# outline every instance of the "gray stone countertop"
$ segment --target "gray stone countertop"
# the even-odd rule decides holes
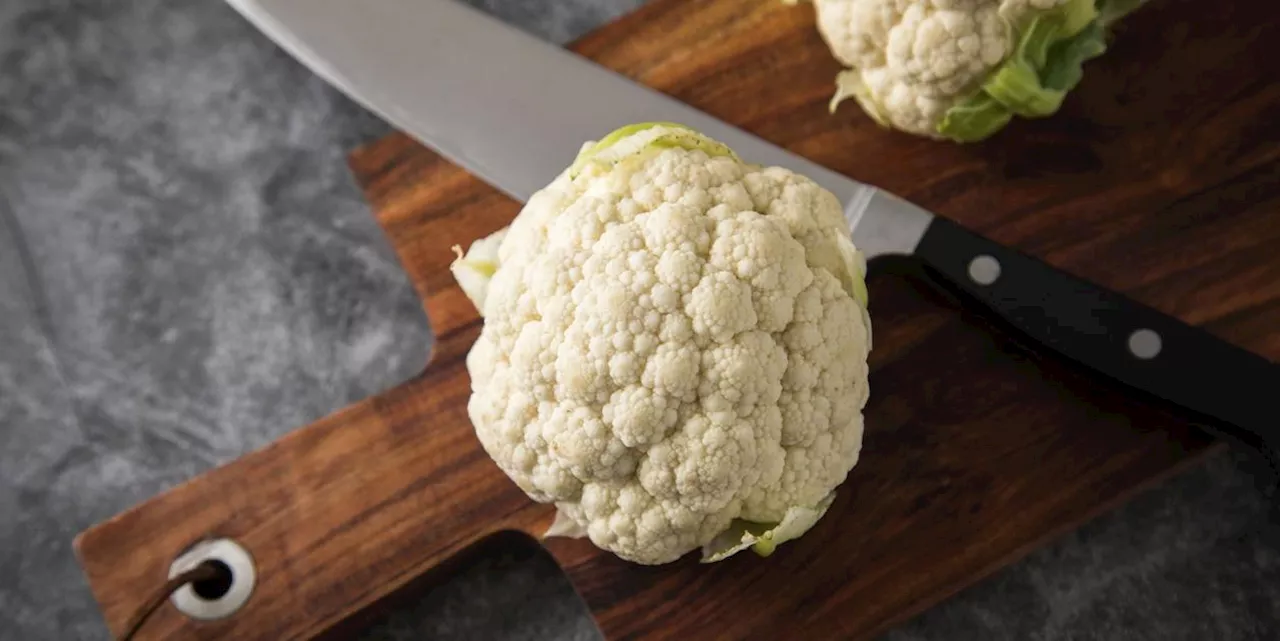
[[[85,527],[354,401],[391,386],[420,370],[431,339],[425,316],[346,169],[345,153],[389,130],[285,55],[222,3],[212,0],[7,0],[0,4],[0,638],[27,641],[108,638],[72,553],[71,540]],[[888,640],[1045,639],[1259,640],[1280,638],[1280,545],[1267,527],[1273,512],[1253,486],[1247,459],[1230,451],[1138,498],[886,635]],[[508,549],[488,555],[368,630],[369,639],[596,639],[598,633],[551,560],[538,550]],[[482,0],[482,8],[560,44],[640,4],[641,0]]]

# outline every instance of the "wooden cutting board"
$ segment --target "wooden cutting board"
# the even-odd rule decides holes
[[[1084,83],[1053,120],[1016,123],[995,140],[964,147],[907,137],[877,128],[851,104],[832,117],[825,108],[837,68],[814,29],[812,8],[771,2],[658,0],[572,45],[587,56],[843,173],[898,193],[940,214],[1271,358],[1280,358],[1280,69],[1280,11],[1268,0],[1242,0],[1205,9],[1197,0],[1159,0],[1130,20],[1107,57],[1089,64]],[[826,518],[812,532],[764,560],[746,552],[717,565],[700,565],[695,555],[661,568],[630,565],[577,540],[548,542],[609,639],[871,638],[1199,459],[1216,444],[1182,419],[1145,406],[1022,349],[923,284],[908,260],[874,265],[871,290],[875,345],[864,454]],[[166,604],[141,638],[281,641],[351,628],[358,615],[495,532],[514,531],[536,536],[548,525],[552,509],[528,501],[485,456],[465,415],[468,381],[462,360],[481,323],[446,271],[452,243],[467,243],[508,223],[519,206],[402,135],[395,135],[354,152],[350,163],[427,307],[437,338],[428,371],[393,390],[352,406],[99,524],[78,537],[75,548],[109,626],[117,633],[181,551],[204,537],[233,537],[253,554],[259,575],[254,595],[239,613],[215,623],[192,623]]]

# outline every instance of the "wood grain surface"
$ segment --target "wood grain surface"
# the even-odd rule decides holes
[[[769,2],[658,0],[572,45],[578,52],[851,177],[878,185],[991,237],[1276,360],[1280,355],[1280,73],[1280,9],[1267,0],[1226,2],[1209,11],[1193,0],[1158,0],[1129,20],[1106,57],[1089,64],[1084,82],[1053,119],[1017,123],[985,144],[956,147],[881,130],[850,105],[832,117],[825,109],[837,67],[814,30],[812,8]],[[629,565],[578,540],[548,542],[609,639],[777,639],[809,633],[820,638],[869,639],[1189,464],[1217,444],[1184,420],[1128,399],[997,334],[981,319],[924,285],[909,260],[873,264],[870,284],[875,343],[864,455],[818,527],[765,560],[746,553],[707,567],[692,557],[660,568]],[[116,633],[182,550],[206,536],[231,536],[251,550],[262,578],[247,607],[226,621],[194,624],[166,605],[142,639],[313,639],[497,531],[541,532],[550,510],[527,500],[484,455],[464,413],[469,384],[462,361],[480,324],[447,272],[450,244],[468,242],[507,224],[519,206],[401,134],[354,152],[351,165],[426,305],[437,339],[428,372],[390,392],[351,407],[97,525],[77,538],[76,550],[110,628]]]

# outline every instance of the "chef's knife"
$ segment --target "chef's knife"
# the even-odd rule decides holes
[[[1136,392],[1175,406],[1217,433],[1270,453],[1280,446],[1280,428],[1271,409],[1280,387],[1280,366],[1110,290],[1069,275],[1023,253],[996,243],[891,194],[836,173],[590,61],[451,0],[228,0],[237,10],[306,66],[361,104],[432,149],[514,198],[523,201],[573,160],[581,145],[625,124],[647,121],[677,121],[723,141],[750,162],[782,166],[811,177],[842,199],[855,244],[871,258],[895,254],[914,255],[938,282],[991,314],[1039,346]]]

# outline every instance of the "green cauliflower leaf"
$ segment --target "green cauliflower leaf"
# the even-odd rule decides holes
[[[759,523],[738,519],[732,522],[727,529],[702,548],[702,563],[711,563],[720,561],[750,547],[758,556],[767,557],[773,553],[778,545],[799,538],[814,526],[828,510],[835,498],[834,491],[813,506],[797,506],[789,508],[779,523]]]

